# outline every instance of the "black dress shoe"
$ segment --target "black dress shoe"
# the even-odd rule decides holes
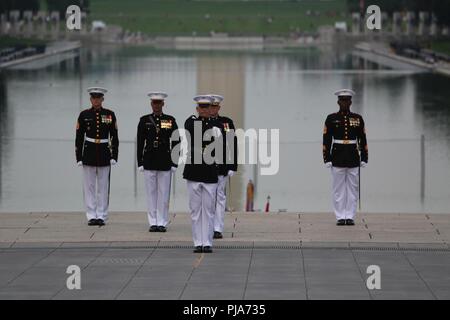
[[[163,226],[158,226],[157,229],[158,232],[166,232],[167,230],[167,228]]]
[[[203,248],[203,252],[206,253],[211,253],[213,252],[211,247],[209,246],[204,246]]]
[[[354,220],[350,219],[347,219],[346,221],[346,225],[354,226],[355,224]]]
[[[105,224],[104,220],[102,219],[97,219],[97,225],[100,226],[104,226]]]
[[[346,220],[342,219],[340,219],[339,221],[338,219],[337,226],[344,226],[346,224]]]
[[[154,225],[150,227],[149,232],[157,232],[158,230],[157,226],[155,225]]]
[[[222,239],[223,237],[222,233],[220,232],[214,231],[213,239]]]
[[[194,250],[192,251],[195,253],[202,253],[203,252],[202,247],[203,246],[196,246]]]
[[[98,225],[97,223],[97,219],[91,219],[88,221],[88,225],[90,226],[94,226]]]

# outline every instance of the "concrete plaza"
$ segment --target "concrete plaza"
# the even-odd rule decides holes
[[[145,213],[112,213],[106,227],[88,227],[83,213],[0,213],[0,299],[230,299],[294,299],[450,299],[450,214],[359,214],[356,227],[336,227],[332,214],[282,213],[226,213],[224,239],[214,241],[213,254],[193,254],[189,215],[185,213],[172,213],[167,233],[149,233]],[[381,290],[369,290],[366,285],[367,267],[375,264],[381,268]],[[68,265],[78,265],[81,270],[81,290],[69,290],[65,283],[69,276],[66,272]]]

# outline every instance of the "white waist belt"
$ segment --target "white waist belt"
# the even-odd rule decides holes
[[[334,140],[334,143],[337,144],[357,144],[357,140]]]
[[[85,137],[85,140],[89,142],[100,144],[101,143],[109,143],[109,139],[96,139]]]

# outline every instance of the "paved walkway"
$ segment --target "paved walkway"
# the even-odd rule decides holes
[[[396,54],[392,50],[388,44],[383,42],[362,42],[355,45],[355,48],[361,51],[366,52],[372,53],[376,55],[397,61],[415,67],[419,70],[421,69],[427,71],[436,72],[450,77],[450,64],[444,61],[440,61],[435,64],[430,64],[420,59],[416,59],[410,58]],[[388,61],[388,65],[390,64]]]
[[[328,213],[226,213],[224,239],[216,242],[215,245],[270,245],[284,243],[295,245],[304,244],[326,246],[348,246],[365,244],[372,245],[382,242],[386,245],[407,247],[422,244],[439,248],[450,248],[450,214],[358,214],[355,226],[336,227],[333,215]],[[79,212],[75,213],[0,213],[0,247],[8,247],[29,246],[36,242],[45,243],[53,247],[69,245],[78,242],[83,245],[106,242],[110,245],[115,245],[121,242],[155,243],[170,245],[181,243],[188,245],[192,244],[190,216],[186,213],[175,213],[171,215],[167,233],[149,233],[146,213],[111,213],[107,225],[102,227],[87,226],[85,215]]]
[[[12,67],[18,65],[27,63],[57,55],[64,53],[73,51],[78,49],[81,47],[81,43],[78,41],[56,41],[48,44],[44,53],[34,55],[9,61],[8,62],[0,63],[0,69]]]
[[[390,299],[450,299],[450,252],[442,250],[404,250],[330,249],[317,248],[313,249],[215,249],[214,254],[194,254],[188,249],[152,248],[97,248],[20,248],[0,249],[0,299],[228,299]],[[81,270],[81,290],[68,290],[66,286],[67,277],[66,270],[69,265],[78,265]],[[367,269],[371,265],[378,265],[381,271],[381,290],[370,290],[366,287]]]
[[[0,299],[257,299],[450,299],[450,215],[372,214],[359,214],[356,227],[336,227],[331,214],[281,213],[235,213],[226,215],[225,239],[215,241],[213,254],[193,254],[189,216],[184,213],[173,214],[167,233],[149,233],[145,213],[112,213],[108,224],[103,227],[88,227],[83,213],[0,213]],[[81,270],[81,290],[69,290],[65,283],[69,276],[66,272],[68,265],[78,265]],[[380,266],[381,273],[381,290],[369,290],[366,285],[367,268],[372,265]]]

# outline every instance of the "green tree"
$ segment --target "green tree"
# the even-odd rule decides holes
[[[46,0],[47,4],[48,11],[58,11],[60,15],[61,18],[65,17],[66,11],[68,6],[73,5],[78,5],[81,9],[82,11],[87,12],[88,12],[89,6],[89,0]]]
[[[440,25],[450,26],[450,1],[446,0],[432,0],[434,8],[433,12],[434,12]]]
[[[438,24],[443,25],[450,26],[450,0],[369,0],[365,0],[365,11],[368,5],[376,5],[380,6],[381,10],[390,14],[396,11],[413,11],[417,13],[421,11],[430,12],[434,13],[438,21]],[[360,8],[361,0],[347,0],[347,4],[350,12],[359,12]]]
[[[406,3],[410,2],[411,0],[405,1],[407,0],[373,0],[369,1],[368,0],[364,1],[365,8],[364,8],[362,13],[364,13],[368,6],[371,5],[378,5],[381,9],[383,12],[387,12],[388,14],[392,14],[392,12],[397,11],[402,11]],[[360,9],[361,0],[347,0],[347,5],[351,12],[360,12],[361,7]]]
[[[34,12],[38,11],[40,7],[40,1],[38,0],[1,0],[0,3],[0,13],[4,13],[13,10],[18,10],[22,12],[28,10],[30,10]]]

